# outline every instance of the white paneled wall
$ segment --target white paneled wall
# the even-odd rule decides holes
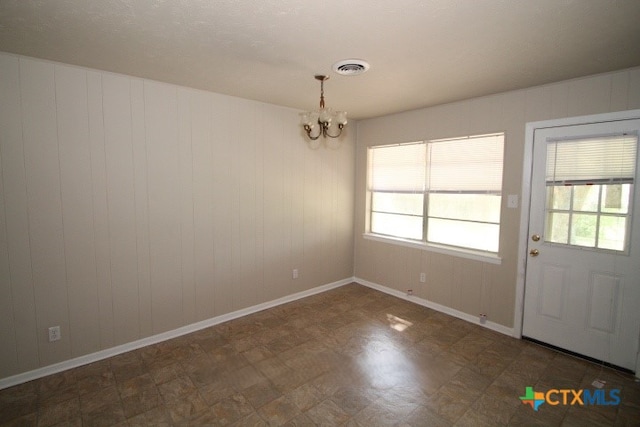
[[[312,149],[304,142],[296,110],[124,76],[0,53],[0,329],[0,379],[119,345],[353,276],[354,130],[348,133],[340,149]],[[62,340],[49,344],[47,327],[61,325]],[[292,268],[299,268],[300,278],[292,280]]]

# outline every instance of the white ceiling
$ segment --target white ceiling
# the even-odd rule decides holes
[[[640,0],[233,0],[0,0],[0,50],[162,81],[302,109],[318,108],[319,86],[313,74],[332,74],[325,86],[326,106],[348,111],[351,118],[366,118],[640,65]],[[331,71],[332,63],[349,58],[367,59],[372,69],[360,76],[338,76]]]

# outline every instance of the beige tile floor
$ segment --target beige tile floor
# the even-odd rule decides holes
[[[0,425],[75,426],[112,426],[230,425],[239,426],[281,425],[297,426],[334,425],[357,426],[440,426],[555,425],[578,426],[640,425],[640,385],[633,377],[526,342],[515,339],[353,283],[343,287],[212,327],[195,333],[0,391]],[[616,406],[551,406],[544,403],[536,413],[518,399],[528,385],[541,392],[555,388],[588,389],[595,378],[607,381],[604,389],[621,389],[621,404]]]

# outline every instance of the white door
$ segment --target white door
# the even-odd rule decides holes
[[[637,145],[640,119],[536,129],[533,141],[533,163],[525,285],[523,335],[565,349],[635,371],[640,331],[640,210],[640,194],[638,190]]]

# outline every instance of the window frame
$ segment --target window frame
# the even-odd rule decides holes
[[[492,133],[473,135],[454,138],[437,139],[373,146],[367,147],[366,206],[366,216],[364,238],[372,240],[441,253],[497,264],[501,263],[499,240],[501,233],[503,198],[504,164],[504,152],[506,136],[506,132],[496,132]],[[373,189],[371,185],[371,176],[372,170],[371,163],[373,150],[382,148],[421,144],[429,154],[430,144],[452,141],[461,141],[494,136],[501,137],[499,191],[492,190],[488,191],[471,190],[453,191],[430,190],[426,181],[421,192],[385,191],[394,194],[422,194],[422,237],[418,239],[406,238],[391,234],[386,234],[372,231],[375,211],[373,204],[375,194],[386,192]],[[435,215],[429,216],[430,194],[465,194],[496,195],[500,197],[498,218],[497,222],[478,221],[466,219],[452,218],[443,218],[447,220],[481,224],[488,223],[497,225],[497,232],[498,246],[496,251],[486,250],[435,242],[428,240],[429,228],[429,219],[438,219]],[[427,158],[424,167],[427,175],[430,167],[429,158]],[[390,213],[394,215],[404,215],[401,213]]]

